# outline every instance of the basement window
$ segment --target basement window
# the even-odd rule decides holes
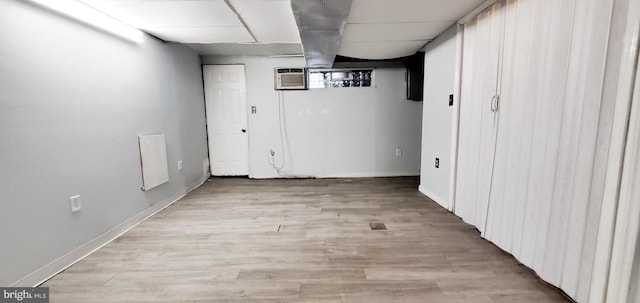
[[[325,88],[348,87],[369,87],[373,86],[374,69],[308,69],[308,88]]]

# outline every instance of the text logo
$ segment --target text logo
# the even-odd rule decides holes
[[[23,303],[49,303],[49,288],[47,287],[26,288],[16,287],[0,287],[0,303],[18,302]]]

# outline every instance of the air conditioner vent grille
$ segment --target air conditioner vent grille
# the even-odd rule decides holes
[[[306,89],[306,72],[304,68],[275,68],[275,76],[274,78],[275,82],[274,86],[276,90],[293,90]]]

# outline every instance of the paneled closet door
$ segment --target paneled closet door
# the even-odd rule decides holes
[[[604,115],[612,103],[601,99],[613,0],[506,0],[503,5],[505,17],[504,46],[500,90],[500,118],[496,143],[494,167],[484,236],[534,270],[546,281],[559,287],[579,302],[586,302],[595,249],[595,244],[605,171],[604,166],[610,134],[607,123],[611,118]]]
[[[457,176],[456,181],[454,213],[461,217],[464,221],[475,226],[483,233],[485,223],[494,156],[495,138],[498,122],[498,100],[501,47],[502,35],[504,24],[504,17],[501,10],[501,3],[497,3],[471,21],[464,25],[462,69],[460,104],[460,124],[458,142]]]
[[[504,9],[506,18],[501,95],[501,119],[497,139],[493,181],[485,237],[507,251],[511,252],[525,264],[534,268],[544,256],[544,246],[537,245],[535,238],[546,238],[548,223],[543,220],[551,215],[551,203],[554,189],[564,103],[570,57],[573,16],[574,1],[536,0],[505,1]],[[573,112],[567,114],[580,115]]]
[[[505,0],[487,10],[464,26],[458,159],[456,187],[455,213],[481,231],[483,236],[514,256],[535,271],[546,281],[560,288],[579,302],[586,302],[589,294],[606,169],[606,163],[611,137],[611,123],[614,101],[603,97],[604,79],[614,0]],[[500,94],[499,114],[495,112],[494,95]]]

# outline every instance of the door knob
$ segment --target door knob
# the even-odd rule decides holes
[[[242,129],[240,130],[244,133],[246,133],[246,129]]]

